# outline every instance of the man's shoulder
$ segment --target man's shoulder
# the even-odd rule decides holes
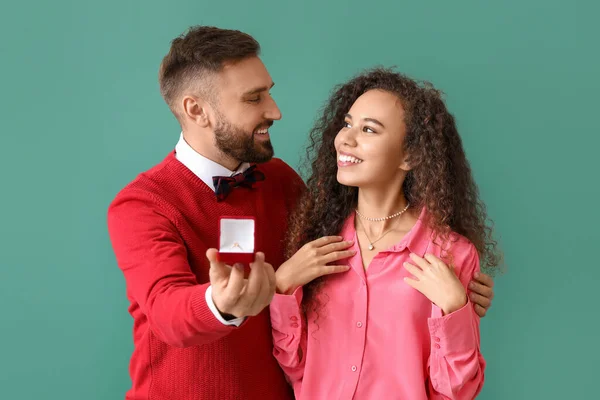
[[[142,198],[160,200],[166,194],[172,191],[171,185],[178,180],[173,179],[173,163],[176,159],[171,152],[163,160],[137,175],[134,179],[125,185],[116,195],[112,201],[111,205],[126,199],[137,198]]]
[[[306,185],[298,173],[289,165],[279,158],[272,158],[269,162],[259,165],[259,169],[263,171],[266,178],[266,185],[277,192],[281,190],[284,197],[284,202],[281,204],[286,204],[287,209],[291,210],[295,208],[298,200],[305,191],[306,189]]]
[[[298,173],[289,165],[281,159],[277,158],[272,158],[271,160],[265,163],[258,165],[258,169],[263,171],[266,175],[279,178],[286,178],[291,180],[294,182],[302,182],[302,180]]]

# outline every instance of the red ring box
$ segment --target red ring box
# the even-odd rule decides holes
[[[236,263],[249,264],[253,262],[255,257],[255,218],[251,216],[222,216],[219,220],[219,245],[218,260],[227,264],[232,265]]]

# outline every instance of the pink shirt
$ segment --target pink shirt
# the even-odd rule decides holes
[[[366,272],[363,267],[360,253],[344,261],[351,267],[349,271],[329,277],[322,290],[321,301],[325,303],[318,312],[318,320],[313,312],[303,317],[299,307],[302,297],[301,287],[292,295],[276,295],[270,307],[274,342],[274,354],[293,386],[297,399],[410,399],[474,399],[483,386],[485,362],[480,352],[479,320],[470,301],[460,309],[446,316],[422,294],[404,282],[403,278],[410,275],[403,266],[412,251],[421,257],[427,252],[440,257],[441,247],[432,242],[432,230],[422,223],[423,213],[417,223],[398,244],[376,255]],[[479,270],[479,256],[474,246],[465,238],[453,233],[452,252],[457,275],[466,288],[474,273]],[[341,233],[345,240],[354,240],[353,249],[360,252],[355,231],[353,214],[346,222]]]

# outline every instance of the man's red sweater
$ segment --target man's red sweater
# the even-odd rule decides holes
[[[304,186],[299,176],[281,160],[274,159],[257,167],[266,175],[265,180],[255,183],[253,189],[237,188],[222,202],[217,202],[214,191],[175,158],[174,151],[155,167],[140,175],[117,195],[108,209],[108,227],[119,268],[123,271],[126,282],[129,310],[134,320],[133,329],[134,349],[130,364],[132,386],[125,399],[196,400],[246,400],[291,399],[292,395],[284,376],[272,354],[273,348],[268,307],[257,316],[249,318],[239,327],[225,325],[217,320],[206,304],[205,293],[209,283],[209,265],[204,252],[210,247],[218,248],[218,216],[256,216],[256,250],[265,253],[267,261],[277,268],[283,261],[283,241],[287,226],[287,218]]]

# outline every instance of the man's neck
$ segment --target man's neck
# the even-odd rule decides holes
[[[183,130],[183,137],[186,142],[195,152],[212,161],[221,165],[229,170],[234,171],[240,166],[242,162],[226,155],[213,144],[215,143],[206,143],[209,135],[201,133],[190,133]]]

